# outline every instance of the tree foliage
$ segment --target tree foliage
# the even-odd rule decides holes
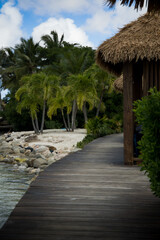
[[[140,156],[139,156],[143,161],[141,170],[145,171],[150,180],[152,190],[156,196],[160,197],[160,136],[160,92],[158,92],[155,87],[154,89],[149,90],[149,96],[143,97],[142,100],[137,100],[134,105],[134,110],[138,124],[139,125],[141,126],[142,130],[142,137],[140,141],[139,142]]]
[[[141,9],[146,5],[148,8],[148,12],[155,11],[159,11],[160,9],[160,1],[158,0],[120,0],[121,4],[124,5],[128,5],[129,7],[133,5],[135,8],[135,9],[139,10],[137,9]],[[114,7],[115,3],[116,5],[117,0],[105,0],[106,4],[108,4],[108,6],[113,7]]]
[[[8,106],[14,102],[12,108],[7,113],[7,119],[12,120],[12,118],[8,116],[14,116],[13,111],[18,111],[23,117],[23,112],[28,113],[34,129],[36,133],[43,132],[44,122],[46,122],[49,126],[49,118],[55,118],[51,121],[58,121],[69,131],[74,131],[76,126],[83,127],[88,120],[88,118],[92,118],[96,115],[98,116],[105,112],[107,107],[105,99],[105,95],[109,95],[112,90],[113,77],[108,73],[103,71],[94,63],[95,51],[89,47],[84,47],[77,44],[71,44],[64,41],[64,35],[60,36],[53,30],[50,35],[44,35],[39,43],[35,43],[32,38],[27,39],[21,38],[19,43],[13,48],[0,49],[0,71],[3,87],[9,90],[8,98],[6,102]],[[12,98],[15,95],[17,102]],[[17,113],[15,117],[18,117]],[[14,123],[16,122],[14,117]]]

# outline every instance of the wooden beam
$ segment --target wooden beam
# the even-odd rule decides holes
[[[147,60],[143,62],[143,71],[144,69],[143,74],[143,96],[147,96],[148,95],[149,87],[150,89],[149,78],[149,63]]]
[[[124,113],[123,118],[124,126],[123,124],[124,132],[124,163],[127,165],[132,165],[133,163],[133,133],[134,129],[133,118],[133,110],[132,112],[133,104],[133,63],[130,63],[128,62],[124,64],[123,71],[123,98]]]
[[[155,85],[157,88],[158,90],[158,62],[156,60],[155,65],[155,71],[154,69],[155,73]]]
[[[158,77],[157,88],[159,92],[160,90],[160,61],[158,60],[157,69],[157,73]]]
[[[133,101],[135,101],[142,98],[142,80],[143,70],[143,66],[142,62],[138,62],[134,64],[133,69]]]

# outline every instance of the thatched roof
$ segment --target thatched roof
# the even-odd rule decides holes
[[[113,85],[115,89],[122,93],[123,91],[123,75],[122,75],[114,81]]]
[[[118,76],[120,75],[122,71],[123,63],[127,61],[131,61],[135,60],[135,61],[147,59],[148,60],[156,60],[160,59],[160,14],[147,13],[143,16],[139,18],[139,19],[128,24],[123,28],[115,36],[101,44],[97,50],[96,54],[96,58],[97,64],[115,74]]]

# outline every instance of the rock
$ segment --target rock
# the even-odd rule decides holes
[[[53,146],[47,146],[49,149],[51,153],[55,151],[56,150],[58,150]]]
[[[33,167],[35,168],[38,168],[42,166],[40,165],[47,165],[47,161],[41,158],[36,159],[33,163]]]
[[[40,167],[41,169],[45,169],[48,165],[44,164],[43,163]]]
[[[13,159],[17,162],[22,164],[23,163],[27,161],[29,159],[25,158],[22,158],[16,157]]]
[[[46,151],[47,149],[48,151],[48,147],[44,146],[40,146],[36,145],[34,149],[36,153],[41,153]]]
[[[18,154],[20,153],[20,148],[16,146],[17,147],[12,147],[13,153]]]
[[[13,147],[19,147],[19,141],[16,140],[18,139],[14,139],[11,144]]]
[[[0,162],[4,162],[4,158],[5,159],[1,154],[0,156]]]
[[[49,159],[48,161],[48,165],[51,165],[53,163],[57,161],[54,159]]]
[[[4,141],[3,141],[0,147],[3,151],[3,149],[11,148],[13,146],[11,144]]]
[[[14,159],[10,158],[4,158],[4,162],[7,163],[8,163],[12,164],[14,161]]]
[[[42,154],[38,153],[33,156],[37,159],[38,158],[46,159],[45,158]]]
[[[29,156],[31,152],[30,150],[26,150],[25,153],[26,156]]]
[[[25,147],[25,150],[30,150],[32,152],[35,150],[33,148],[28,146],[29,147]]]
[[[41,153],[44,157],[48,158],[53,154],[48,150],[45,151]]]
[[[32,169],[34,168],[28,168],[27,170],[29,171],[29,174],[36,174],[40,172],[41,171],[40,168]],[[28,169],[29,169],[30,170],[28,170]]]
[[[20,153],[24,154],[25,153],[25,149],[24,148],[20,148]]]
[[[25,165],[21,165],[17,168],[21,171],[22,171],[26,170],[26,166]]]
[[[8,154],[13,152],[12,149],[12,148],[11,144],[4,142],[2,142],[2,145],[0,147],[0,153]]]
[[[38,139],[37,135],[32,135],[30,136],[29,136],[25,138],[25,142],[31,142],[37,140],[38,140]]]
[[[12,137],[8,137],[6,140],[6,142],[14,141],[13,140],[13,138]]]
[[[5,136],[5,138],[11,137],[11,133],[7,133],[3,135]]]
[[[28,165],[27,162],[23,162],[21,165],[21,166],[25,166],[27,169]]]

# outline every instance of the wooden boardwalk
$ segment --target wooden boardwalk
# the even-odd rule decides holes
[[[148,180],[139,169],[137,166],[123,166],[123,138],[122,134],[116,134],[97,139],[84,148],[84,150],[71,154],[50,166],[43,172],[39,176],[31,185],[29,189],[13,211],[9,219],[1,230],[0,235],[0,240],[96,240],[119,240],[160,239],[160,199],[153,196],[150,190]]]

